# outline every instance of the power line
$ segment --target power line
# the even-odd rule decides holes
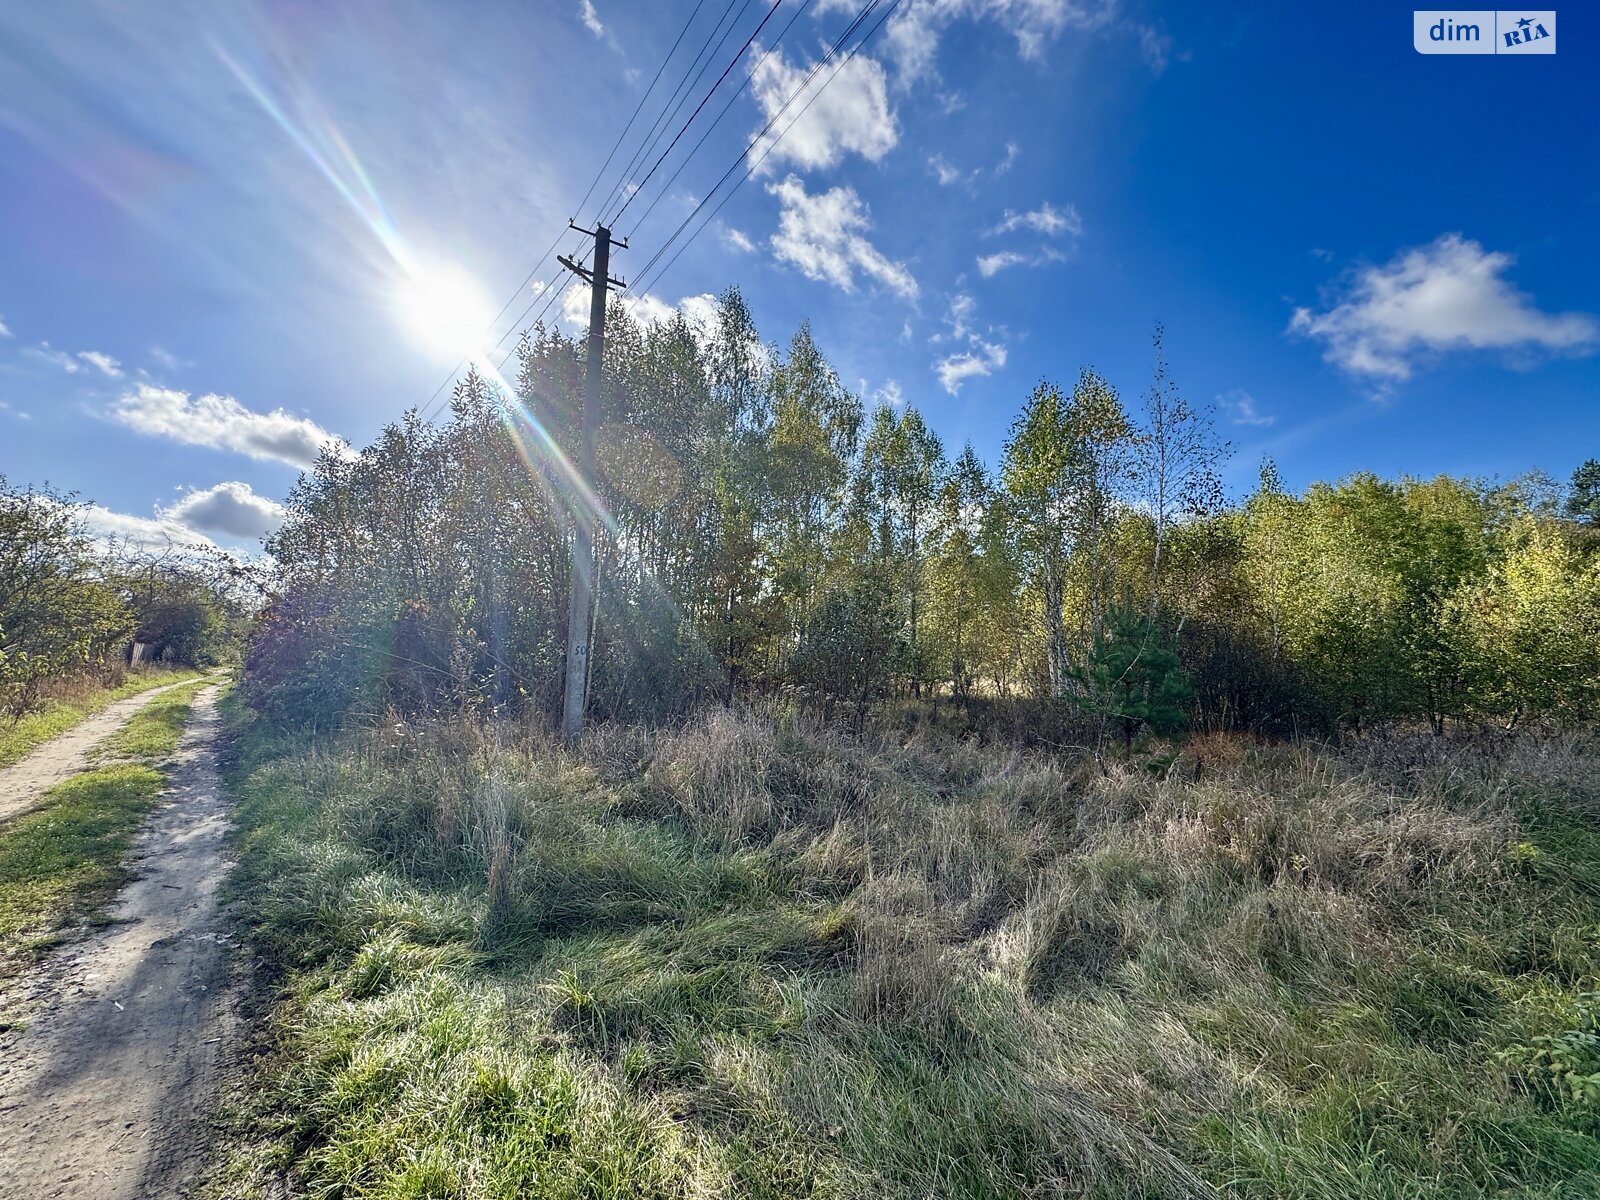
[[[636,219],[630,231],[630,237],[643,226],[663,198],[670,194],[672,186],[709,137],[720,125],[732,107],[750,86],[753,79],[765,61],[778,50],[790,29],[811,4],[813,0],[802,0],[801,4],[774,40],[773,45],[767,48],[738,88],[724,104],[717,117],[704,131],[694,146],[662,187],[641,216]]]
[[[665,70],[704,4],[707,0],[699,0],[656,72],[624,128],[614,143],[604,162],[577,207],[577,212],[581,214],[599,181],[610,165]]]
[[[774,0],[773,5],[733,58],[684,123],[672,140],[637,186],[627,197],[621,208],[612,217],[611,225],[615,225],[678,143],[684,134],[751,45],[781,4],[782,0]]]
[[[641,295],[659,279],[683,251],[704,229],[738,189],[753,173],[844,67],[898,8],[902,0],[892,0],[879,19],[845,56],[778,135],[725,195],[700,226],[678,249],[663,267],[647,280],[646,276],[694,219],[711,200],[799,95],[805,91],[821,68],[829,62],[857,28],[882,4],[884,0],[871,0],[833,44],[827,52],[707,194],[685,218],[670,237],[664,241],[639,273],[635,291]]]
[[[703,73],[715,47],[724,37],[723,27],[726,22],[731,27],[754,0],[743,0],[743,7],[734,12],[741,0],[728,0],[728,4],[710,32],[661,112],[646,133],[644,139],[632,154],[618,179],[608,191],[596,214],[596,223],[609,224],[601,218],[623,195],[628,181],[659,143],[660,137],[686,101],[688,91]]]
[[[579,213],[600,181],[646,103],[649,96],[707,0],[699,0],[684,24],[624,128],[615,141],[605,161],[594,176],[578,206]],[[486,332],[492,332],[558,247],[562,238],[567,231],[563,230],[552,242],[488,325]],[[423,419],[429,419],[445,389],[453,383],[471,360],[470,354],[463,358],[423,404]],[[496,341],[490,349],[497,349],[516,328],[521,319],[520,317]],[[540,294],[555,285],[554,276]],[[523,312],[524,317],[532,307],[531,303]],[[735,1],[730,0],[730,9]]]

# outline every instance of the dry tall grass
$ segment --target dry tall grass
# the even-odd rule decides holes
[[[1600,973],[1600,754],[1579,739],[1461,744],[1398,737],[1331,750],[1206,737],[1177,752],[1106,767],[919,736],[855,738],[817,725],[720,709],[677,731],[598,728],[570,752],[540,733],[398,726],[286,758],[262,749],[237,772],[247,801],[243,875],[260,945],[298,973],[269,1093],[305,1154],[294,1170],[325,1194],[462,1195],[1340,1196],[1583,1195],[1600,1188],[1596,1111],[1567,1102],[1531,1069],[1526,1048],[1569,1027],[1582,992]],[[509,1109],[474,1118],[431,1090],[492,1059],[496,1070],[561,1094],[570,1119],[628,1131],[626,1146],[540,1134]],[[410,1044],[412,1060],[376,1048]]]

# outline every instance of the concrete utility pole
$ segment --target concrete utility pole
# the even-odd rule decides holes
[[[565,667],[562,729],[564,738],[571,740],[582,732],[585,717],[591,631],[590,621],[595,563],[594,546],[595,512],[584,495],[574,497],[574,531],[570,577],[569,623]],[[569,223],[569,227],[596,239],[592,270],[584,268],[565,256],[559,257],[560,263],[589,282],[592,289],[578,473],[592,495],[597,493],[596,440],[600,417],[603,368],[606,295],[609,286],[626,286],[608,276],[609,258],[612,242],[610,229],[598,224],[593,232]],[[626,250],[625,239],[615,244]]]

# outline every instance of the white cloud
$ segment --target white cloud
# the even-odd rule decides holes
[[[974,377],[986,377],[1005,365],[1008,351],[1004,345],[977,339],[974,344],[974,349],[949,355],[935,363],[935,371],[941,384],[949,394],[956,395],[965,381]]]
[[[930,339],[931,344],[965,343],[966,348],[949,353],[933,362],[933,368],[941,384],[949,394],[956,395],[964,382],[970,378],[988,376],[1005,365],[1008,355],[1007,346],[996,338],[1005,331],[991,327],[983,331],[976,328],[976,303],[969,293],[957,293],[949,297],[947,313],[943,321],[950,332],[936,335]]]
[[[172,506],[158,510],[159,518],[191,529],[246,540],[255,540],[275,531],[283,522],[285,510],[281,504],[255,493],[247,483],[231,481],[217,484],[210,488],[188,493]]]
[[[1257,406],[1257,401],[1245,390],[1236,388],[1217,396],[1216,401],[1219,408],[1234,425],[1264,427],[1273,425],[1277,419],[1275,415],[1261,412]]]
[[[779,227],[770,244],[779,259],[795,265],[809,278],[829,282],[847,292],[853,290],[857,271],[908,300],[915,300],[919,285],[904,264],[890,260],[863,236],[871,227],[866,207],[851,187],[838,187],[811,196],[799,179],[792,175],[768,189],[782,204]]]
[[[993,174],[998,177],[1010,171],[1016,163],[1020,153],[1018,145],[1014,142],[1007,142],[1005,149],[1006,153],[1002,161],[994,167]]]
[[[14,336],[7,326],[2,318],[0,318],[0,337],[9,338]]]
[[[1170,61],[1174,39],[1164,29],[1149,25],[1140,25],[1137,29],[1141,53],[1154,74],[1159,75],[1163,73]]]
[[[683,297],[675,305],[652,293],[625,294],[611,302],[621,304],[633,321],[646,328],[670,320],[681,311],[698,341],[704,343],[715,333],[717,318],[717,298],[709,292]],[[563,318],[576,330],[587,330],[589,318],[589,294],[587,290],[570,290],[563,302]]]
[[[818,71],[785,109],[785,104],[811,71],[811,64],[791,66],[780,52],[774,51],[758,61],[751,78],[753,92],[764,121],[776,119],[771,130],[750,149],[752,163],[771,153],[763,169],[772,169],[786,161],[808,170],[833,166],[847,153],[856,153],[876,163],[898,142],[898,126],[888,101],[884,67],[867,55],[857,55],[836,70],[832,64]]]
[[[116,512],[99,505],[88,505],[79,510],[79,516],[90,535],[107,540],[115,539],[137,549],[147,551],[162,551],[189,546],[216,548],[210,538],[165,515],[159,515],[154,519]]]
[[[18,420],[31,420],[33,416],[29,412],[15,408],[7,401],[0,399],[0,413],[6,413]]]
[[[1003,219],[994,227],[986,231],[985,236],[996,236],[1025,229],[1049,237],[1058,237],[1064,235],[1076,238],[1081,236],[1083,231],[1082,219],[1073,205],[1066,205],[1064,209],[1054,208],[1047,200],[1036,210],[1019,213],[1008,209]]]
[[[26,350],[28,354],[53,364],[69,374],[80,374],[90,367],[111,378],[120,378],[124,375],[119,360],[106,353],[94,350],[81,351],[74,354],[54,349],[47,341]]]
[[[138,432],[168,438],[180,443],[235,451],[260,460],[274,460],[307,470],[313,466],[321,450],[327,446],[346,456],[353,454],[344,442],[309,419],[292,415],[281,408],[264,414],[246,408],[232,397],[214,394],[192,396],[186,392],[143,384],[122,396],[111,409],[112,418]]]
[[[72,354],[52,349],[47,341],[41,343],[36,347],[28,347],[25,352],[32,356],[52,363],[69,374],[78,374],[84,370],[84,364]]]
[[[606,32],[604,26],[600,20],[592,0],[580,0],[579,13],[581,21],[595,36],[604,38]]]
[[[733,249],[742,253],[751,253],[755,251],[756,247],[753,241],[739,229],[730,226],[722,228],[722,235],[725,242]]]
[[[159,366],[169,371],[177,371],[195,364],[180,358],[159,346],[152,346],[149,353],[151,357]]]
[[[968,293],[958,293],[949,299],[947,315],[944,322],[950,327],[951,332],[948,336],[956,340],[965,340],[974,336],[969,321],[975,312],[975,299]],[[944,340],[945,335],[936,335],[934,342]]]
[[[872,398],[875,402],[883,404],[897,410],[903,408],[906,402],[902,387],[898,381],[893,379],[888,379],[873,393]]]
[[[106,376],[112,378],[121,378],[124,373],[118,360],[111,356],[99,351],[84,351],[78,353],[76,357],[83,362],[97,369]]]
[[[1019,53],[1024,59],[1041,60],[1047,46],[1068,29],[1093,30],[1110,26],[1116,14],[1119,0],[906,0],[884,31],[889,53],[895,61],[905,83],[935,73],[940,37],[948,26],[960,19],[993,20],[1016,39]]]
[[[929,158],[928,163],[929,168],[941,186],[951,186],[961,181],[963,173],[941,155],[936,153]]]
[[[1600,344],[1600,323],[1590,313],[1545,313],[1503,276],[1516,260],[1510,254],[1487,251],[1478,243],[1452,232],[1427,245],[1403,251],[1385,265],[1360,267],[1338,285],[1331,307],[1320,313],[1304,307],[1295,310],[1288,330],[1324,341],[1324,358],[1350,372],[1385,382],[1404,380],[1427,361],[1449,351],[1481,350],[1590,353]]]
[[[978,257],[976,262],[981,275],[987,279],[1000,271],[1013,266],[1023,266],[1036,267],[1064,261],[1066,257],[1053,247],[1045,247],[1033,254],[1014,251],[1004,251]]]

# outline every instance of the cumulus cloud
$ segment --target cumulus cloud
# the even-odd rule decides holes
[[[828,282],[846,292],[853,291],[858,272],[908,300],[915,300],[919,285],[904,264],[889,260],[864,236],[871,226],[867,210],[853,188],[840,186],[814,195],[807,193],[802,182],[793,175],[767,188],[782,204],[778,231],[770,241],[776,257],[799,268],[808,278]]]
[[[212,394],[193,396],[186,392],[143,384],[122,396],[110,411],[114,420],[140,433],[168,438],[183,444],[230,450],[260,460],[275,460],[303,469],[309,469],[325,447],[347,456],[353,454],[343,441],[307,418],[297,417],[280,408],[264,414],[248,409],[231,396]]]
[[[215,548],[215,543],[208,537],[167,516],[159,514],[156,518],[141,517],[114,511],[99,505],[87,505],[79,511],[79,517],[90,536],[105,540],[115,540],[144,551],[165,551],[185,547]]]
[[[1217,396],[1216,401],[1218,407],[1234,425],[1265,427],[1274,424],[1276,420],[1276,415],[1260,412],[1256,400],[1245,390],[1236,388]]]
[[[162,520],[176,523],[188,529],[246,540],[255,540],[275,531],[282,523],[286,512],[283,506],[267,497],[257,495],[247,483],[231,481],[217,484],[209,488],[188,493],[172,506],[158,511]]]
[[[985,232],[985,236],[995,236],[1025,230],[1053,238],[1065,235],[1075,238],[1082,235],[1083,227],[1081,218],[1074,206],[1069,204],[1062,209],[1055,208],[1048,201],[1041,204],[1038,209],[1019,213],[1008,209],[1000,222]]]
[[[716,331],[717,313],[717,297],[708,292],[683,297],[674,304],[653,293],[625,294],[612,302],[621,304],[627,313],[636,323],[647,328],[670,320],[679,313],[684,316],[692,333],[701,344],[709,341]],[[563,319],[576,330],[587,330],[590,298],[588,291],[573,289],[563,299]]]
[[[1356,268],[1333,288],[1330,305],[1320,313],[1305,306],[1294,311],[1288,331],[1323,341],[1325,359],[1354,374],[1386,384],[1407,379],[1418,367],[1451,351],[1490,350],[1526,353],[1592,353],[1600,344],[1600,324],[1593,315],[1578,312],[1548,313],[1536,307],[1532,297],[1518,290],[1504,275],[1516,260],[1508,253],[1486,251],[1481,244],[1451,232],[1429,244],[1403,251],[1385,265]]]
[[[747,235],[737,228],[729,226],[722,229],[722,235],[724,240],[729,247],[741,253],[753,253],[756,248],[754,243]]]
[[[868,55],[857,55],[836,70],[833,64],[817,72],[793,101],[785,104],[811,71],[811,64],[791,65],[780,52],[774,51],[759,60],[751,76],[752,89],[764,122],[774,120],[773,128],[756,142],[749,155],[754,163],[770,153],[762,169],[772,169],[786,161],[807,170],[834,166],[846,153],[855,153],[876,163],[898,142],[898,125],[888,100],[884,68]]]
[[[599,17],[592,0],[580,0],[579,13],[582,22],[595,36],[604,38],[606,31]]]

